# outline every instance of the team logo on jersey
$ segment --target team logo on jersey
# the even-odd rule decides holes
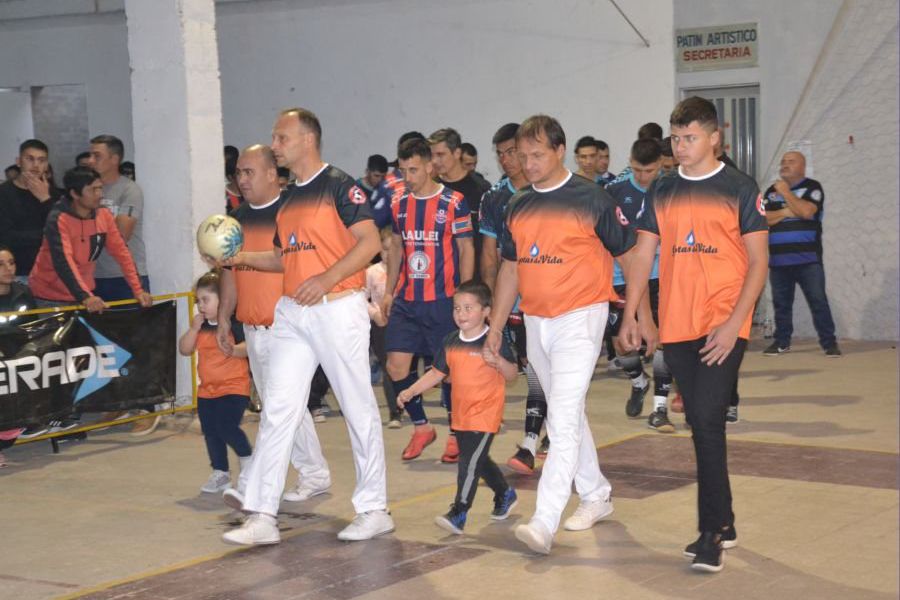
[[[815,189],[811,192],[810,196],[813,200],[818,202],[821,201],[822,197],[822,191],[819,189]]]
[[[409,256],[408,263],[409,278],[414,279],[425,279],[429,277],[428,271],[431,263],[431,260],[425,252],[418,251]]]
[[[623,203],[626,204],[631,204],[633,203],[633,199],[629,196],[627,196],[623,199]]]
[[[349,189],[348,193],[348,197],[351,203],[356,204],[364,204],[366,201],[366,195],[359,186],[355,185]]]
[[[616,210],[616,214],[617,218],[621,225],[625,226],[629,225],[629,221],[622,211],[617,205]]]
[[[672,245],[672,255],[674,256],[680,254],[718,254],[718,248],[697,241],[693,228],[685,238],[684,245]]]
[[[756,209],[760,215],[765,216],[766,214],[765,207],[765,203],[764,203],[762,194],[759,194],[756,201]]]
[[[439,209],[435,216],[435,223],[441,225],[445,224],[447,220],[447,213],[445,209]]]
[[[518,263],[523,264],[562,264],[563,260],[557,256],[541,254],[539,247],[534,242],[529,250],[529,255],[526,257],[522,257],[518,259]]]
[[[317,246],[313,243],[297,239],[295,234],[292,231],[288,241],[288,247],[283,250],[283,254],[290,254],[310,250],[316,250]]]
[[[297,241],[296,237],[294,233],[291,233],[290,237],[289,235],[288,245],[293,246],[297,245]]]

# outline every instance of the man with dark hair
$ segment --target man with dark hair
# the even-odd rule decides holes
[[[471,173],[476,171],[478,159],[478,155],[476,147],[472,144],[468,142],[464,142],[460,145],[461,153],[461,162],[464,169]]]
[[[291,174],[290,170],[284,167],[277,167],[277,173],[279,186],[281,190],[285,190],[290,183],[291,179]]]
[[[480,223],[483,248],[480,266],[483,280],[492,290],[495,284],[500,263],[498,240],[504,237],[506,229],[504,214],[512,196],[529,184],[516,153],[516,134],[520,125],[516,123],[509,123],[499,128],[492,138],[499,165],[506,176],[483,195],[480,211]],[[525,410],[525,435],[515,454],[507,460],[507,465],[518,473],[529,475],[534,473],[535,459],[539,454],[546,455],[549,445],[548,438],[544,437],[544,443],[538,449],[538,440],[546,415],[546,398],[533,367],[527,362],[527,342],[523,316],[517,305],[513,308],[507,323],[507,332],[515,347],[520,364],[524,366],[528,388]]]
[[[18,177],[21,172],[20,166],[14,164],[5,168],[4,173],[5,181],[10,181]]]
[[[451,128],[443,128],[432,133],[428,141],[431,146],[432,156],[435,172],[440,182],[453,190],[460,192],[463,196],[471,212],[473,230],[475,234],[475,264],[480,264],[481,248],[477,217],[482,195],[491,187],[485,180],[480,181],[463,166],[461,159],[462,152],[461,148],[462,142],[459,133]],[[473,275],[478,278],[478,272]]]
[[[726,415],[750,332],[753,307],[766,281],[768,232],[762,200],[754,180],[717,160],[714,149],[719,137],[716,107],[706,99],[691,97],[680,102],[672,112],[670,122],[674,152],[680,163],[678,174],[661,176],[650,188],[645,209],[637,225],[639,233],[627,289],[625,313],[619,335],[627,349],[638,350],[642,338],[655,338],[653,320],[634,317],[639,300],[643,297],[658,247],[660,258],[660,340],[664,345],[665,361],[677,381],[691,427],[697,465],[699,538],[685,548],[684,554],[693,558],[693,569],[715,572],[723,568],[722,550],[737,545],[727,462]]]
[[[663,129],[658,123],[652,122],[648,122],[640,127],[637,133],[637,139],[646,139],[661,140],[663,136]]]
[[[485,351],[498,352],[503,328],[519,293],[527,333],[528,359],[548,396],[547,428],[552,445],[538,485],[536,511],[528,523],[517,526],[514,535],[534,552],[548,554],[574,482],[582,502],[564,525],[567,530],[585,530],[612,512],[611,486],[600,470],[596,448],[585,412],[585,398],[600,351],[612,289],[612,254],[618,255],[627,273],[635,234],[623,222],[613,200],[597,184],[575,176],[565,167],[565,134],[557,119],[539,114],[523,122],[516,135],[518,157],[531,186],[517,193],[506,210],[507,227],[501,240],[502,262],[495,286],[495,299]]]
[[[143,238],[143,194],[139,186],[131,179],[120,174],[125,147],[120,139],[111,135],[99,135],[91,139],[91,165],[100,175],[103,185],[103,198],[100,204],[112,213],[120,233],[127,243],[144,290],[149,291],[150,287],[146,264],[146,254]],[[96,283],[95,294],[106,301],[126,300],[132,296],[130,286],[115,258],[104,251],[97,260],[95,271]],[[139,436],[148,435],[154,431],[161,419],[157,417],[138,420],[132,426],[131,433]],[[125,413],[109,413],[104,415],[103,420],[115,420]],[[155,405],[145,405],[140,409],[145,412],[153,412]]]
[[[42,242],[44,226],[49,213],[60,192],[53,189],[48,172],[48,148],[42,141],[35,139],[28,139],[20,145],[16,163],[20,174],[0,185],[0,244],[8,246],[16,258],[16,275],[18,281],[25,283],[32,268]]]
[[[370,379],[368,347],[369,321],[364,292],[365,268],[380,248],[380,238],[363,192],[346,173],[323,161],[320,153],[322,128],[315,115],[304,108],[282,110],[273,127],[271,148],[279,165],[290,168],[298,180],[279,197],[274,252],[241,252],[228,262],[234,265],[284,273],[282,295],[275,307],[263,416],[244,496],[243,509],[251,514],[242,526],[223,535],[226,542],[249,545],[279,543],[277,515],[294,435],[304,419],[311,418],[304,402],[297,402],[297,394],[306,395],[317,367],[321,365],[334,389],[348,428],[357,483],[351,499],[357,514],[352,523],[338,533],[338,540],[362,541],[393,531],[395,525],[387,509],[386,476],[381,421]]]
[[[394,166],[393,170],[387,174],[374,190],[369,198],[369,203],[372,210],[376,226],[381,229],[391,224],[391,205],[393,201],[400,198],[405,191],[402,174],[397,167],[397,159],[388,166]],[[417,131],[410,131],[401,135],[397,144],[397,151],[409,139],[425,139],[424,135]]]
[[[769,250],[769,272],[775,316],[774,342],[763,352],[768,356],[777,356],[789,351],[793,327],[793,303],[796,286],[799,285],[808,303],[821,346],[828,357],[841,357],[835,334],[835,327],[825,289],[825,275],[823,266],[822,223],[825,195],[820,182],[806,177],[806,161],[802,152],[790,151],[782,156],[780,168],[780,178],[765,191],[766,218],[770,227]]]
[[[75,162],[76,166],[81,167],[90,167],[91,163],[91,154],[88,150],[80,153],[76,157]]]
[[[582,136],[576,143],[574,152],[576,162],[579,167],[575,174],[596,183],[598,174],[597,169],[597,162],[598,150],[596,140],[591,136]]]
[[[377,186],[382,182],[388,170],[388,161],[383,155],[375,154],[368,157],[367,164],[364,176],[356,180],[357,185],[361,187],[366,194],[368,200],[369,199]]]
[[[135,164],[130,161],[125,161],[120,164],[119,170],[120,174],[134,181],[136,180],[136,175]]]
[[[225,182],[225,212],[229,215],[239,207],[244,201],[239,189],[236,179],[236,166],[239,155],[239,150],[234,146],[230,145],[226,145],[223,150]]]
[[[147,275],[146,254],[143,236],[143,216],[144,198],[140,187],[132,180],[121,175],[120,170],[124,149],[122,142],[116,137],[109,135],[102,135],[91,138],[91,158],[93,167],[100,175],[103,185],[103,195],[102,206],[110,211],[114,217],[120,232],[127,243],[141,279],[143,289],[150,291],[150,283]],[[96,270],[97,288],[95,293],[107,301],[123,300],[131,297],[129,287],[117,262],[110,256],[102,254],[97,261]]]
[[[660,173],[661,150],[658,140],[643,138],[634,142],[631,149],[630,162],[631,172],[624,181],[607,185],[606,190],[615,201],[625,218],[631,223],[636,223],[645,209],[645,197],[651,184]],[[662,350],[658,348],[653,354],[654,409],[647,422],[650,428],[663,433],[672,433],[676,430],[668,418],[667,399],[672,383],[672,377],[665,363]],[[643,368],[642,356],[637,351],[618,356],[618,363],[631,380],[632,388],[630,396],[626,403],[626,415],[633,418],[641,415],[645,396],[650,388],[650,382]],[[658,264],[659,258],[658,253],[654,260],[649,283],[650,303],[654,321],[658,323],[658,307],[659,279]],[[611,309],[607,335],[609,344],[617,338],[622,315],[623,304],[617,303]],[[619,298],[625,298],[626,282],[621,267],[615,262],[613,281],[614,289]]]
[[[671,138],[670,136],[663,139],[661,143],[661,167],[665,174],[675,174],[678,166],[678,162],[673,153]]]
[[[464,142],[459,146],[462,152],[461,157],[461,161],[463,166],[476,180],[481,188],[485,190],[490,188],[491,184],[487,181],[481,173],[477,171],[478,155],[476,147],[472,144],[468,142]]]
[[[604,141],[599,139],[594,141],[597,149],[596,166],[596,170],[597,174],[595,180],[599,185],[604,186],[615,180],[615,175],[609,171],[610,157],[610,150],[608,144]]]
[[[398,161],[407,190],[392,206],[393,235],[388,258],[386,291],[383,301],[383,313],[388,316],[385,346],[387,357],[385,369],[398,395],[418,380],[418,374],[410,369],[415,355],[437,356],[445,336],[455,329],[453,317],[453,293],[459,284],[472,278],[475,264],[470,213],[464,196],[435,180],[432,151],[426,140],[415,138],[402,143],[398,151]],[[406,404],[406,409],[415,427],[409,443],[402,453],[403,461],[417,458],[437,437],[435,429],[429,422],[419,394]],[[456,462],[460,451],[451,428],[442,458],[442,462]],[[442,384],[442,398],[452,428],[452,411],[449,384]]]

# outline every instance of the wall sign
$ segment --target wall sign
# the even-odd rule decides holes
[[[758,66],[757,22],[740,24],[675,30],[676,60],[677,72],[685,72],[754,67]]]

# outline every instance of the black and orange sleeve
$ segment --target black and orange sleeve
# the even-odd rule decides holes
[[[747,180],[742,182],[740,188],[738,195],[739,199],[740,227],[741,235],[768,230],[768,224],[765,217],[765,209],[763,203],[763,199],[755,182],[747,178]]]
[[[648,190],[645,200],[645,204],[641,215],[635,225],[636,231],[644,231],[652,234],[658,237],[660,235],[655,208],[658,191],[657,181],[654,181]]]
[[[594,231],[613,256],[620,256],[629,250],[635,243],[635,234],[634,229],[615,202],[604,189],[598,189],[594,202],[598,213]]]
[[[360,222],[367,220],[375,220],[365,192],[350,178],[346,177],[334,181],[334,195],[335,207],[342,222],[348,228]]]

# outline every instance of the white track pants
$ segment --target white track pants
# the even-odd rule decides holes
[[[312,419],[307,404],[311,381],[317,366],[321,364],[338,400],[350,434],[357,484],[352,497],[356,513],[386,509],[386,476],[381,421],[370,379],[368,355],[370,325],[363,293],[355,293],[331,302],[307,307],[296,304],[291,298],[283,297],[277,302],[271,339],[269,361],[265,376],[264,406],[266,417],[257,436],[254,463],[248,478],[244,504],[244,510],[277,515],[295,432],[304,427],[301,422]]]
[[[550,440],[550,448],[538,486],[535,517],[554,534],[570,497],[573,480],[581,501],[594,501],[607,497],[611,491],[611,485],[600,470],[596,449],[585,411],[585,399],[600,352],[604,330],[608,315],[608,303],[601,303],[572,311],[554,318],[525,316],[527,336],[527,355],[547,396],[547,429]]]
[[[330,476],[328,465],[322,453],[321,447],[312,418],[304,418],[294,437],[290,460],[302,479],[311,483],[328,480]],[[250,367],[257,390],[262,400],[263,408],[260,419],[260,430],[265,427],[269,417],[266,407],[265,388],[266,377],[272,342],[272,329],[258,329],[244,324],[244,330]],[[238,482],[238,489],[244,492],[253,461],[246,470],[241,471]],[[254,457],[258,454],[254,452]]]

